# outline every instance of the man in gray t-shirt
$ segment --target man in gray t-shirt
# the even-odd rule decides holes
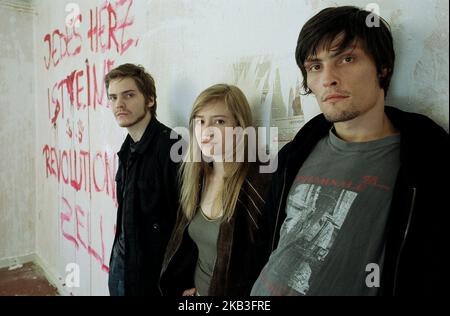
[[[329,136],[321,140],[300,169],[288,194],[286,210],[287,216],[281,228],[279,244],[254,286],[252,295],[376,295],[377,288],[367,286],[366,281],[367,274],[366,268],[370,263],[382,266],[383,242],[383,234],[392,195],[392,191],[399,166],[399,153],[400,135],[395,135],[374,141],[355,143],[350,143],[340,140],[331,130]]]
[[[326,8],[307,21],[300,32],[295,53],[296,62],[302,73],[304,94],[314,94],[322,113],[306,123],[292,140],[279,151],[277,165],[266,200],[265,214],[272,231],[271,255],[252,288],[251,295],[361,295],[437,294],[445,292],[442,273],[446,268],[446,262],[443,258],[447,244],[446,219],[448,215],[449,141],[448,132],[424,115],[402,111],[384,104],[394,69],[395,55],[391,31],[385,21],[371,12],[352,6]],[[367,22],[375,19],[378,23],[376,27]]]

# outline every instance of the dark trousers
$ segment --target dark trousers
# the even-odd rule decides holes
[[[109,273],[109,278],[108,282],[109,290],[111,296],[124,296],[124,260],[123,256],[118,254],[113,249],[113,251]]]

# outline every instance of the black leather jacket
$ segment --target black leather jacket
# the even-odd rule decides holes
[[[423,115],[406,112],[386,106],[385,112],[393,124],[401,132],[400,157],[400,169],[396,180],[386,233],[386,250],[380,285],[380,295],[404,295],[443,294],[447,276],[444,255],[448,246],[445,225],[448,225],[449,163],[449,136],[447,132],[431,120]],[[278,243],[280,228],[286,216],[285,212],[287,195],[298,171],[319,140],[327,135],[331,127],[322,114],[315,117],[300,130],[293,141],[284,146],[278,156],[278,168],[273,178],[269,195],[266,202],[266,211],[270,213],[271,227],[275,227],[271,247],[273,252]]]
[[[177,179],[178,165],[170,159],[170,152],[172,145],[179,139],[170,139],[171,129],[163,125],[153,116],[134,152],[129,151],[131,138],[129,134],[118,153],[119,159],[119,165],[116,177],[118,205],[116,232],[113,249],[122,230],[122,216],[124,216],[125,246],[125,275],[124,279],[125,295],[160,295],[158,288],[159,275],[165,249],[174,225],[179,204],[179,196]]]
[[[272,174],[259,173],[257,164],[255,162],[250,169],[241,189],[235,211],[230,221],[221,223],[217,244],[217,258],[209,290],[207,296],[248,296],[254,283],[263,267],[268,260],[270,247],[270,238],[267,223],[267,216],[263,213],[264,207],[264,197]],[[171,296],[180,296],[184,290],[195,287],[194,282],[194,274],[198,256],[198,248],[187,232],[189,221],[180,211],[177,223],[167,249],[161,274],[161,290],[164,295]]]

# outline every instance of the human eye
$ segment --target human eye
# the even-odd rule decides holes
[[[135,95],[132,93],[128,93],[125,95],[127,99],[129,99],[133,97]]]
[[[352,63],[354,61],[354,57],[352,56],[344,56],[343,61],[342,59],[343,63]]]
[[[217,125],[221,125],[225,124],[225,120],[221,119],[216,119],[214,123]]]
[[[308,64],[307,71],[310,72],[316,72],[320,70],[321,69],[321,65],[317,63],[309,65]]]
[[[203,119],[199,118],[194,118],[194,124],[197,125],[203,125],[204,121]]]
[[[108,98],[110,101],[114,101],[118,98],[115,96],[108,96]]]

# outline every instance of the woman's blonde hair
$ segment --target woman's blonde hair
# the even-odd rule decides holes
[[[199,111],[206,105],[212,102],[222,101],[235,118],[238,126],[244,129],[252,125],[252,117],[249,104],[243,92],[236,86],[224,84],[218,84],[212,86],[201,92],[194,102],[192,111],[189,120],[190,137],[188,150],[180,169],[181,187],[181,203],[182,211],[189,221],[193,219],[200,205],[201,199],[201,194],[205,184],[206,177],[212,170],[212,165],[204,160],[200,155],[200,159],[195,159],[200,150],[194,134],[194,119]],[[237,203],[240,190],[248,172],[249,166],[247,156],[243,162],[224,162],[225,168],[224,186],[219,201],[222,208],[223,221],[229,221],[233,215]],[[244,148],[247,149],[247,140],[244,140]]]

